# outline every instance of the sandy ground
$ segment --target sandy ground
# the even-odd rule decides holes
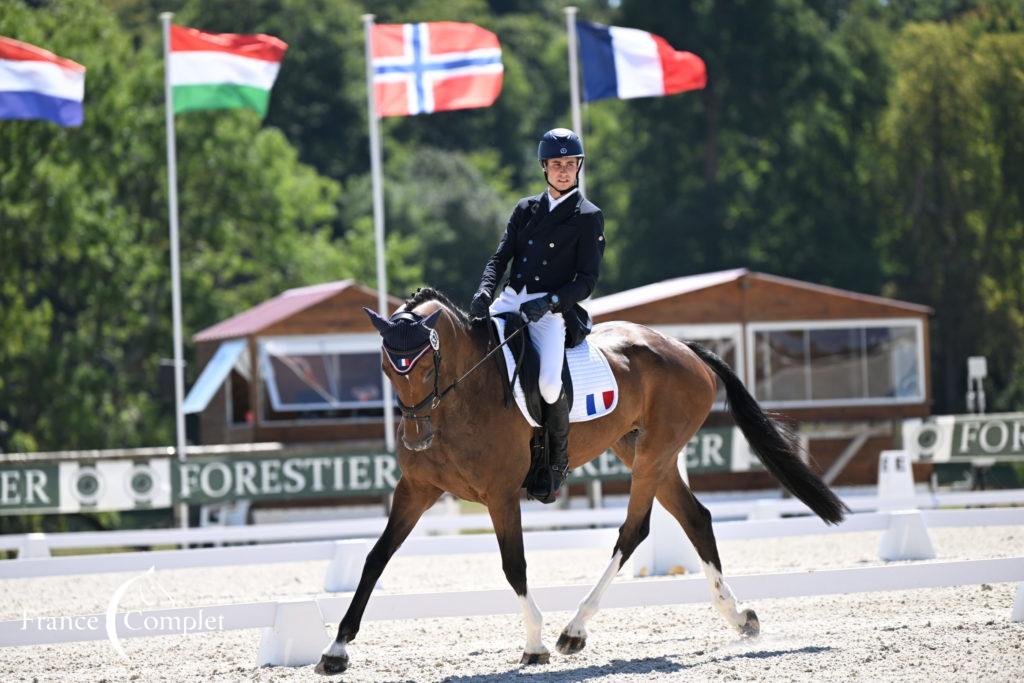
[[[524,636],[520,617],[505,616],[366,623],[350,649],[352,665],[340,681],[476,681],[784,680],[1019,681],[1024,679],[1024,624],[1009,622],[1017,586],[1011,583],[953,588],[751,602],[762,622],[762,635],[755,639],[738,639],[709,604],[659,608],[602,610],[590,623],[587,649],[568,657],[554,652],[554,643],[571,613],[546,613],[543,639],[553,652],[550,665],[519,667]],[[310,668],[253,667],[260,631],[247,631],[124,640],[129,662],[122,661],[107,642],[0,649],[0,681],[317,681]],[[135,609],[158,600],[161,607],[320,596],[325,561],[158,572],[148,591],[129,592],[120,603],[123,609]],[[877,532],[724,542],[719,545],[726,576],[761,572],[877,565]],[[134,574],[107,574],[0,581],[0,619],[102,613],[115,590]],[[386,592],[507,588],[496,555],[395,558],[383,577]],[[931,530],[939,560],[1024,556],[1024,527]],[[528,553],[530,584],[594,583],[611,554],[609,549]],[[621,576],[632,576],[628,563]]]

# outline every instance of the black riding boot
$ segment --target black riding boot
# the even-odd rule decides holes
[[[556,500],[558,490],[568,473],[568,464],[569,408],[568,398],[564,388],[555,404],[544,404],[544,426],[547,432],[548,442],[548,468],[538,472],[532,488],[528,490],[530,495],[544,503],[550,503]]]

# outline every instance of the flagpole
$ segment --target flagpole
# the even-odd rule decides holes
[[[172,90],[170,74],[170,29],[173,13],[164,12],[159,15],[163,25],[166,137],[168,176],[169,237],[172,290],[172,315],[174,359],[175,415],[176,451],[179,463],[184,463],[187,457],[186,448],[185,423],[183,410],[184,376],[180,274],[177,186],[176,177],[176,148]],[[189,527],[188,506],[182,502],[177,509],[181,528]]]
[[[384,206],[381,164],[381,144],[374,86],[372,56],[372,35],[375,14],[364,14],[362,18],[365,36],[366,77],[372,184],[378,307],[380,314],[386,318],[391,314],[388,309],[384,230]],[[395,452],[394,419],[392,388],[386,375],[382,372],[384,420],[386,449],[390,452]]]
[[[568,54],[572,119],[573,130],[582,138],[583,134],[581,116],[580,92],[578,70],[578,44],[576,28],[576,17],[578,10],[575,6],[569,6],[564,9],[566,17],[566,22],[568,38]],[[580,171],[579,178],[580,193],[585,195],[585,169]]]

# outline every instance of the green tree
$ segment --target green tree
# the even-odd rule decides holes
[[[932,336],[937,408],[943,412],[961,409],[967,355],[986,354],[993,359],[993,382],[997,387],[997,405],[1004,408],[1020,407],[1021,387],[1012,377],[1019,371],[1024,340],[1021,249],[1024,245],[1021,208],[1024,129],[1018,121],[1024,90],[1024,43],[1019,35],[975,35],[973,17],[952,25],[912,23],[901,32],[894,50],[895,80],[879,137],[877,180],[884,189],[882,251],[892,293],[936,307]]]
[[[871,24],[858,9],[833,32],[826,18],[802,0],[780,0],[769,3],[751,1],[732,3],[693,3],[683,7],[637,2],[623,2],[622,22],[664,36],[674,47],[698,53],[707,63],[709,81],[706,90],[674,96],[628,102],[618,139],[628,147],[628,158],[621,162],[633,179],[627,215],[616,218],[631,225],[619,259],[617,286],[635,285],[671,276],[742,265],[855,289],[874,289],[880,280],[872,248],[874,223],[859,189],[858,160],[882,98],[861,99],[863,92],[884,87],[879,49],[882,36],[861,34],[857,29]]]
[[[0,5],[0,33],[39,44],[88,66],[84,126],[66,130],[42,121],[0,121],[0,450],[25,450],[127,446],[169,442],[171,430],[170,407],[155,391],[160,356],[171,356],[162,66],[158,44],[144,42],[137,48],[110,13],[95,2],[55,2],[40,10],[18,2]],[[191,114],[178,118],[178,142],[185,336],[289,287],[344,277],[342,252],[329,235],[340,187],[297,161],[297,154],[278,129],[264,128],[254,113],[238,111]]]

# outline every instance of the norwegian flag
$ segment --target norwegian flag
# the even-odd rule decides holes
[[[503,78],[500,44],[496,35],[474,24],[451,22],[431,22],[411,24],[374,24],[371,38],[375,96],[379,116],[404,116],[442,111],[490,106],[500,94]]]

